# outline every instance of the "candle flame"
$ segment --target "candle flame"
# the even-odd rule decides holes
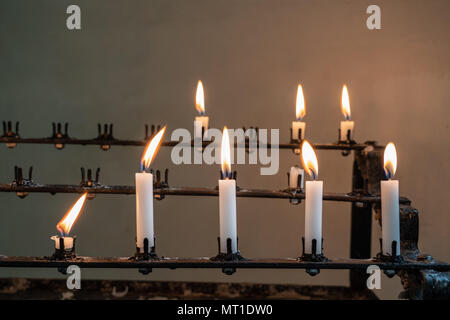
[[[221,167],[223,175],[227,180],[231,175],[231,168],[230,141],[227,127],[225,126],[223,130],[221,148]]]
[[[148,143],[143,155],[142,160],[144,164],[144,168],[142,169],[148,168],[155,157],[158,151],[162,141],[166,128],[166,126],[164,126]]]
[[[87,196],[87,193],[86,193],[82,195],[56,226],[57,230],[61,233],[62,236],[65,236],[69,234],[72,227],[78,218],[84,207]]]
[[[351,117],[350,104],[348,89],[346,85],[343,86],[341,101],[341,110],[346,120],[350,120]]]
[[[205,113],[205,112],[204,91],[202,82],[200,79],[198,82],[196,93],[196,101],[195,106],[200,115],[204,115]]]
[[[391,141],[386,147],[384,153],[384,169],[387,179],[392,179],[395,174],[397,166],[397,154],[395,146]]]
[[[302,144],[301,149],[301,158],[302,164],[305,170],[313,179],[314,180],[316,180],[318,176],[318,161],[315,152],[313,148],[309,142],[305,140]]]
[[[302,120],[305,115],[306,115],[305,102],[302,86],[299,84],[298,86],[296,104],[296,116],[297,120]]]

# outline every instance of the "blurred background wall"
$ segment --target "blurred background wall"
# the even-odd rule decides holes
[[[334,142],[340,119],[340,96],[342,85],[348,83],[357,140],[395,141],[398,151],[400,192],[411,199],[420,212],[420,244],[422,251],[450,262],[448,208],[450,204],[449,63],[450,38],[449,1],[355,1],[192,0],[188,1],[43,1],[3,0],[0,4],[0,120],[20,121],[22,137],[51,136],[51,121],[70,122],[69,135],[81,138],[94,138],[97,134],[96,123],[114,123],[116,138],[143,139],[145,123],[167,124],[169,131],[182,127],[193,130],[195,82],[201,78],[205,86],[207,110],[211,126],[280,128],[281,142],[288,142],[290,124],[294,117],[296,85],[303,83],[307,106],[307,137],[314,142]],[[113,147],[105,153],[98,147],[68,146],[60,152],[52,146],[20,145],[13,150],[0,145],[0,182],[12,181],[14,165],[35,166],[34,180],[44,183],[79,183],[79,167],[101,168],[100,183],[132,185],[142,148]],[[55,225],[76,199],[76,195],[31,194],[24,201],[9,193],[0,193],[0,253],[6,255],[50,255],[53,249],[49,237],[56,233]],[[215,254],[218,231],[218,198],[170,197],[155,204],[157,249],[162,256],[211,256]],[[292,206],[287,201],[238,198],[238,225],[241,251],[251,257],[296,257],[300,252],[300,241],[304,228],[304,205]],[[135,200],[133,196],[99,196],[90,202],[73,230],[78,237],[77,251],[83,255],[106,256],[126,256],[135,253]],[[240,270],[230,278],[217,270],[156,270],[146,277],[133,270],[83,270],[83,278],[215,281],[348,285],[348,271],[323,271],[313,279],[302,270]],[[324,206],[323,231],[327,257],[349,256],[350,204],[326,202]],[[170,162],[170,149],[162,148],[156,160],[155,168],[170,168],[170,184],[174,186],[216,186],[219,166],[194,165],[176,166]],[[337,152],[318,151],[320,171],[327,192],[348,192],[351,187],[352,157],[344,158]],[[246,187],[276,189],[286,187],[286,173],[292,165],[299,164],[299,157],[288,151],[280,151],[280,172],[274,176],[259,176],[259,165],[235,166],[239,173],[238,184]],[[0,269],[0,277],[60,277],[56,270]],[[74,3],[81,7],[82,31],[69,31],[66,27],[66,7]],[[371,3],[381,6],[382,30],[368,30],[366,9]],[[401,288],[399,278],[384,278],[378,296],[394,299]],[[373,255],[378,251],[379,226],[373,223]]]

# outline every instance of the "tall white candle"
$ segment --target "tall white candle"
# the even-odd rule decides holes
[[[306,181],[305,198],[305,253],[312,254],[312,240],[315,239],[317,244],[315,254],[322,254],[322,210],[323,188],[323,181]]]
[[[233,253],[237,252],[237,232],[236,209],[236,181],[232,179],[226,180],[219,180],[219,191],[220,221],[220,245],[222,253],[227,253],[227,239],[230,238],[231,240],[231,248]]]
[[[236,181],[232,179],[231,168],[230,143],[227,128],[225,127],[223,131],[221,150],[221,159],[223,179],[219,179],[219,209],[220,215],[219,219],[220,221],[220,253],[227,253],[227,238],[231,239],[231,249],[232,253],[236,253],[238,249],[237,246],[237,232],[236,209]]]
[[[144,252],[144,242],[147,237],[148,243],[149,249],[154,246],[154,223],[153,200],[153,174],[146,172],[155,156],[162,141],[166,127],[163,127],[148,143],[141,161],[141,172],[135,173],[136,193],[136,245],[140,252]]]
[[[199,138],[202,136],[202,132],[206,133],[207,130],[209,126],[209,117],[205,115],[205,105],[204,90],[203,85],[201,80],[199,80],[197,86],[195,102],[195,107],[199,114],[200,115],[195,117],[194,126],[195,130],[194,135],[195,138]]]
[[[303,140],[305,136],[306,123],[302,121],[305,115],[306,115],[305,102],[302,86],[298,85],[296,104],[296,121],[292,121],[292,139],[295,140]],[[299,131],[301,135],[299,137]]]
[[[293,189],[297,189],[299,186],[302,190],[304,186],[304,170],[301,168],[297,166],[293,166],[292,168],[291,166],[289,177],[289,188]],[[300,178],[300,182],[299,180]]]
[[[346,85],[343,86],[341,101],[341,110],[345,118],[345,121],[341,121],[340,126],[340,138],[339,136],[340,141],[353,140],[354,126],[354,121],[351,121],[351,113],[349,95],[348,90]]]
[[[384,157],[384,167],[386,175],[388,179],[387,181],[381,181],[381,198],[382,220],[382,249],[384,255],[392,255],[392,245],[393,241],[396,241],[396,255],[400,255],[400,232],[399,209],[399,184],[398,180],[391,180],[395,173],[397,165],[397,158],[395,146],[393,143],[389,143],[385,148]]]
[[[154,223],[153,200],[153,174],[144,172],[135,174],[136,190],[136,214],[137,236],[137,246],[142,253],[144,250],[144,239],[147,238],[149,243],[149,248],[154,247]]]
[[[322,211],[323,189],[323,181],[316,181],[318,174],[318,163],[316,155],[312,146],[305,140],[302,144],[301,153],[302,163],[305,170],[313,179],[315,181],[307,181],[305,191],[305,254],[322,254]],[[313,253],[312,242],[315,238],[316,242],[316,251]]]

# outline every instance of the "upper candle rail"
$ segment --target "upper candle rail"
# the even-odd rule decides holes
[[[52,123],[52,133],[50,137],[36,138],[24,138],[19,135],[19,122],[15,122],[15,132],[13,129],[13,123],[10,121],[7,122],[3,121],[3,134],[0,138],[0,143],[5,143],[9,148],[13,148],[18,144],[49,144],[54,145],[58,150],[62,149],[67,145],[98,145],[103,150],[109,150],[111,146],[145,146],[148,140],[162,127],[154,125],[149,126],[145,124],[145,134],[143,140],[136,140],[118,139],[113,136],[113,124],[98,124],[98,134],[95,138],[89,139],[82,139],[71,137],[68,132],[68,123]],[[364,143],[357,143],[348,139],[347,141],[338,141],[334,143],[318,143],[312,144],[315,149],[326,150],[339,150],[343,151],[362,150],[369,146],[378,149],[383,149],[385,146],[378,145],[373,141],[368,141]],[[299,149],[299,145],[301,141],[295,141],[291,139],[289,143],[274,144],[266,143],[267,148],[289,149],[294,150]],[[184,145],[177,141],[166,141],[161,144],[162,146],[173,147],[177,145],[194,147],[194,140],[189,144]],[[235,143],[234,147],[249,147],[249,143],[247,139],[244,143]],[[215,141],[202,141],[201,145],[204,148]]]

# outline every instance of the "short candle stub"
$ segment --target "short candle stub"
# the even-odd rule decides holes
[[[218,244],[218,255],[215,256],[209,259],[212,261],[246,261],[247,259],[241,256],[240,252],[238,249],[237,251],[233,253],[232,250],[232,240],[231,238],[227,238],[227,253],[221,252],[221,245],[220,237],[217,238]],[[236,248],[238,248],[238,239],[237,241]],[[226,273],[225,270],[224,273]]]
[[[304,140],[303,139],[304,134],[303,136],[302,128],[298,128],[298,134],[296,138],[293,137],[295,136],[292,128],[290,128],[290,141],[292,144],[296,143],[300,143]]]
[[[354,130],[349,129],[343,134],[341,134],[341,128],[339,128],[338,131],[338,143],[343,144],[353,144],[357,143],[353,140],[353,132]],[[344,139],[342,138],[345,137]]]
[[[55,244],[55,252],[51,258],[57,260],[61,260],[72,259],[76,257],[75,248],[75,244],[76,236],[71,237],[67,236],[58,236],[56,235],[51,237],[51,240],[53,240]]]

